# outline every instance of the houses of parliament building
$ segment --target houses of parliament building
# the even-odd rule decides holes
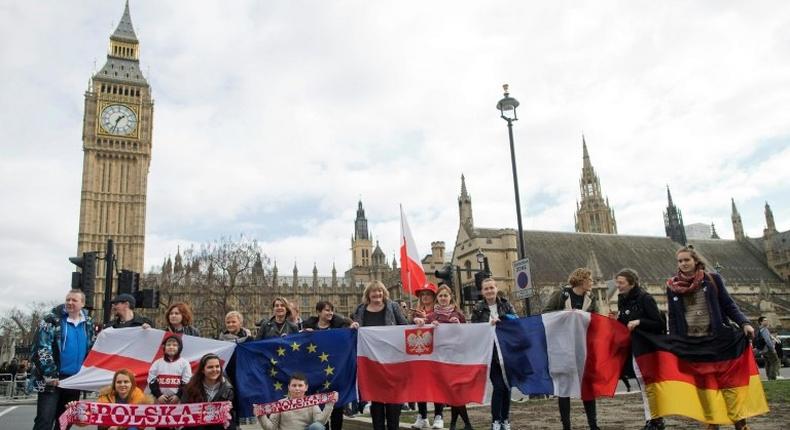
[[[644,287],[655,296],[661,308],[665,309],[665,280],[675,272],[675,250],[683,245],[692,244],[707,261],[710,269],[720,272],[737,303],[751,319],[765,314],[775,323],[790,329],[790,231],[777,231],[770,205],[765,204],[765,228],[761,237],[747,238],[734,200],[730,203],[734,240],[720,239],[713,225],[711,238],[687,239],[681,212],[667,187],[667,208],[663,215],[666,237],[627,235],[618,231],[614,210],[605,196],[589,155],[586,139],[582,138],[582,171],[573,232],[527,230],[523,233],[537,295],[532,302],[532,313],[538,312],[543,299],[565,283],[569,272],[578,267],[590,267],[596,282],[595,292],[605,307],[616,308],[616,297],[605,282],[624,266],[638,271]],[[127,4],[117,28],[110,37],[106,64],[92,76],[85,94],[82,145],[84,151],[78,242],[78,253],[102,249],[108,238],[115,241],[118,267],[143,273],[148,172],[154,144],[152,140],[154,105],[150,86],[140,70],[140,46]],[[160,291],[160,309],[144,311],[164,326],[164,307],[179,301],[190,303],[195,314],[195,325],[210,337],[222,329],[224,312],[230,308],[242,312],[247,328],[269,315],[273,297],[285,296],[309,315],[317,301],[328,300],[335,304],[337,313],[348,315],[361,300],[365,284],[374,280],[382,281],[395,299],[401,296],[397,258],[389,260],[370,232],[362,201],[357,204],[350,245],[352,266],[342,274],[333,266],[330,276],[319,276],[316,264],[305,273],[295,265],[284,275],[275,261],[271,268],[259,254],[230,281],[217,278],[214,266],[204,266],[177,251],[173,259],[168,258],[158,272],[144,275],[144,284]],[[447,250],[443,241],[431,242],[431,252],[421,261],[428,274],[448,263],[464,269],[457,287],[473,284],[478,252],[487,255],[492,272],[506,296],[513,288],[512,264],[517,258],[516,229],[500,227],[481,227],[474,222],[471,194],[462,175],[458,206],[458,227],[453,247]],[[95,304],[101,313],[105,270],[99,264]]]

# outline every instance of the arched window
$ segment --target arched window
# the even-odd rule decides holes
[[[470,260],[466,260],[466,261],[464,264],[464,266],[466,270],[466,275],[467,279],[471,279],[472,278],[472,274],[471,267],[472,264]]]

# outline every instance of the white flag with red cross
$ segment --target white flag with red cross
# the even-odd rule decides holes
[[[59,387],[89,391],[96,391],[111,384],[114,373],[120,369],[128,369],[135,374],[137,387],[145,388],[147,376],[152,363],[163,356],[162,343],[165,337],[173,334],[157,329],[144,329],[140,327],[118,329],[108,328],[101,332],[78,373],[59,382]],[[234,343],[192,336],[181,336],[183,347],[181,356],[191,364],[194,373],[202,356],[208,353],[213,353],[219,356],[224,370],[236,347]]]
[[[421,264],[418,252],[404,212],[401,205],[400,211],[401,219],[401,235],[400,252],[401,274],[401,281],[403,290],[408,293],[414,295],[416,291],[422,289],[427,282],[425,273]]]

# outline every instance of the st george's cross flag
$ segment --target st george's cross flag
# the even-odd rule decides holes
[[[128,369],[135,374],[137,387],[145,387],[148,373],[152,363],[163,356],[162,343],[165,337],[173,334],[161,330],[150,328],[133,327],[117,329],[109,328],[101,331],[78,373],[59,382],[59,387],[89,391],[96,391],[111,384],[114,373],[120,369]],[[225,368],[237,344],[192,336],[182,336],[183,348],[181,356],[191,364],[194,372],[202,356],[208,353],[216,353]]]
[[[401,266],[401,282],[403,290],[408,293],[414,295],[416,291],[422,288],[427,282],[426,276],[423,269],[415,242],[408,224],[402,205],[400,209],[401,221],[400,262]]]
[[[485,324],[441,324],[437,326],[397,326],[363,327],[359,329],[357,348],[358,385],[361,399],[384,403],[403,403],[413,401],[460,405],[471,403],[484,403],[487,397],[489,372],[495,338],[493,325]]]

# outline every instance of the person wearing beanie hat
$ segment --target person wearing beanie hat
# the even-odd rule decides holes
[[[106,328],[110,327],[113,328],[140,327],[147,329],[154,325],[150,319],[135,314],[134,309],[136,305],[136,300],[132,295],[123,293],[118,295],[111,301],[113,314],[116,316],[113,321],[107,324]]]

